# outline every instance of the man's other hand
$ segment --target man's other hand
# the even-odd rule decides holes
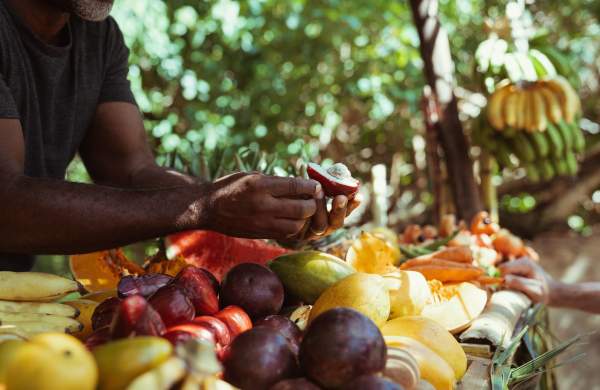
[[[525,293],[533,302],[538,303],[552,304],[552,293],[557,283],[539,264],[527,258],[521,258],[517,260],[505,263],[499,266],[500,270],[504,276],[504,283],[506,287]]]

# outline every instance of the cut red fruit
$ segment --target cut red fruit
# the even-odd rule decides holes
[[[134,336],[161,336],[165,331],[165,324],[160,316],[146,300],[146,299],[139,295],[135,295],[126,298],[121,301],[116,311],[115,317],[111,326],[111,334],[114,339],[123,338]]]
[[[122,298],[133,295],[142,295],[145,299],[149,297],[162,287],[166,285],[174,279],[166,274],[152,273],[137,276],[132,275],[124,276],[119,282],[117,288],[119,297]]]
[[[212,315],[218,312],[219,308],[219,302],[216,290],[212,281],[208,275],[207,271],[197,267],[192,266],[188,266],[179,272],[174,281],[173,284],[183,289],[187,296],[194,306],[196,315]]]
[[[337,163],[326,169],[315,163],[308,163],[307,169],[307,173],[310,178],[317,181],[321,184],[326,195],[332,197],[340,195],[344,195],[348,197],[354,197],[360,186],[360,182],[352,177],[350,172],[344,164]]]
[[[225,323],[219,319],[215,317],[211,316],[201,316],[195,318],[192,322],[196,324],[200,325],[210,330],[214,334],[215,338],[217,344],[224,347],[230,344],[231,340],[231,334],[229,329]]]
[[[216,345],[214,333],[211,330],[201,325],[190,323],[186,323],[168,328],[162,337],[170,341],[174,346],[192,339],[200,339],[208,341]]]
[[[166,254],[169,259],[174,259],[180,256],[189,264],[206,269],[220,281],[230,268],[241,263],[248,262],[264,264],[273,259],[288,252],[285,248],[270,244],[263,240],[254,239],[236,238],[212,231],[194,230],[170,235],[165,238]]]
[[[96,307],[92,315],[91,320],[93,330],[97,330],[105,327],[110,326],[113,321],[115,314],[121,300],[117,297],[113,297],[105,300]]]
[[[167,327],[171,327],[182,323],[190,321],[194,318],[195,310],[191,301],[186,295],[183,289],[173,284],[170,284],[159,289],[149,300],[149,302],[153,308],[157,311]]]
[[[240,334],[252,328],[252,322],[250,318],[246,312],[239,307],[235,306],[228,306],[219,312],[214,316],[226,324],[230,332],[231,342]]]

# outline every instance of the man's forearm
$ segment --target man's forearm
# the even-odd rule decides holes
[[[200,180],[176,171],[152,164],[143,168],[131,175],[128,187],[133,188],[161,188],[183,186],[202,184]]]
[[[558,283],[551,288],[550,303],[552,306],[572,308],[600,314],[600,282],[588,282],[586,283],[580,283],[572,284]]]
[[[0,252],[32,254],[43,253],[80,253],[109,248],[182,230],[201,227],[206,218],[208,186],[191,184],[161,189],[139,190],[127,190],[101,186],[72,183],[49,179],[38,179],[21,176],[2,184],[0,191]]]

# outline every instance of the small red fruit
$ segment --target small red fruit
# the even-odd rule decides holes
[[[188,266],[180,271],[172,283],[184,290],[194,307],[196,315],[212,315],[219,311],[219,304],[217,292],[215,285],[216,279],[210,277],[211,274],[199,267]]]
[[[192,303],[183,290],[174,284],[170,284],[159,289],[149,300],[149,302],[158,313],[167,327],[171,327],[192,320],[195,312],[194,307]]]
[[[185,342],[191,339],[200,339],[208,341],[214,344],[216,344],[214,335],[211,330],[203,326],[190,323],[185,323],[169,328],[163,335],[163,337],[170,341],[173,345],[177,345],[181,343]]]
[[[113,321],[114,316],[121,300],[116,297],[112,297],[101,302],[95,309],[91,317],[92,329],[97,330],[109,326]]]
[[[115,317],[111,326],[111,333],[113,338],[124,338],[132,336],[139,336],[143,335],[152,336],[160,336],[165,330],[165,325],[158,313],[151,307],[146,299],[139,295],[135,295],[126,298],[121,301],[116,311]]]
[[[231,342],[241,333],[252,328],[252,322],[249,316],[239,307],[231,305],[225,308],[213,316],[225,323],[228,328],[230,332],[230,336]]]
[[[201,316],[195,318],[192,322],[196,324],[200,325],[210,330],[214,334],[215,338],[217,344],[224,347],[230,344],[231,340],[231,334],[229,329],[225,323],[219,319],[215,317],[211,316]]]
[[[339,195],[344,195],[348,197],[353,197],[359,189],[360,182],[352,177],[351,173],[345,165],[340,163],[337,163],[326,169],[315,163],[308,163],[307,169],[307,173],[310,178],[317,181],[321,184],[326,196],[333,197]]]
[[[89,350],[93,350],[94,348],[107,342],[111,340],[111,331],[109,326],[105,326],[96,330],[86,339],[84,343]]]

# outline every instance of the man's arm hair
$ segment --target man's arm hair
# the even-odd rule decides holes
[[[572,308],[594,313],[600,314],[600,282],[586,282],[571,284],[562,283],[558,282],[552,289],[550,296],[550,303],[552,306]]]
[[[71,183],[58,180],[27,177],[24,173],[24,141],[20,122],[16,119],[0,119],[0,216],[0,252],[29,254],[46,253],[79,253],[118,246],[124,244],[167,234],[180,230],[201,227],[206,211],[205,201],[208,191],[207,186],[174,181],[167,184],[171,188],[147,190],[120,189],[107,186]],[[106,184],[119,185],[125,176],[121,176],[112,181],[107,177]]]

